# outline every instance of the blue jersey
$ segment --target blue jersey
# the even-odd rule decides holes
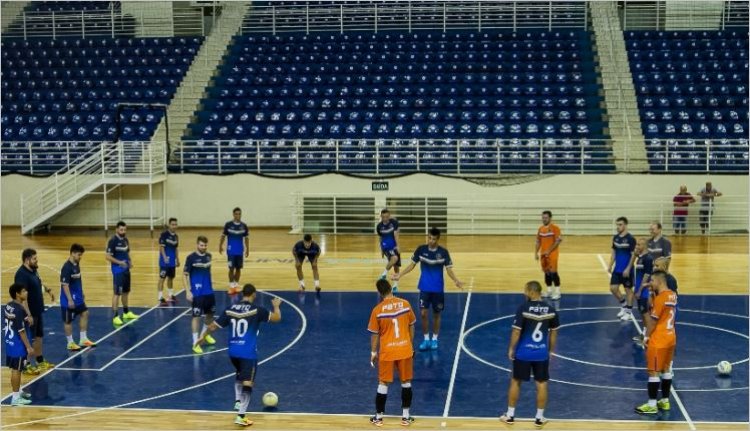
[[[543,301],[528,301],[518,308],[512,327],[521,330],[520,338],[516,348],[515,359],[526,361],[545,361],[549,359],[549,332],[560,327],[558,313],[552,306]]]
[[[179,241],[177,233],[173,233],[168,230],[166,230],[160,235],[159,242],[160,247],[164,247],[165,254],[169,258],[169,262],[164,262],[164,261],[161,251],[159,254],[159,268],[172,268],[176,267],[177,254],[177,250],[179,243]]]
[[[376,231],[380,238],[380,246],[383,251],[392,250],[397,246],[395,235],[399,228],[399,223],[397,219],[390,218],[387,224],[382,222],[377,224]]]
[[[259,331],[260,323],[268,322],[270,314],[268,310],[246,301],[242,301],[227,308],[215,322],[219,326],[223,328],[227,326],[230,330],[230,334],[228,352],[230,357],[249,359],[257,359],[257,338]]]
[[[637,293],[641,287],[644,276],[647,276],[647,281],[654,270],[653,265],[654,260],[648,252],[642,255],[637,257],[634,265],[635,267],[635,292]],[[644,288],[639,297],[646,300],[649,296],[649,289]]]
[[[631,258],[636,246],[636,240],[629,232],[625,236],[621,236],[618,234],[614,235],[612,242],[612,248],[615,253],[615,267],[613,272],[619,273],[623,273],[630,262]]]
[[[121,237],[115,234],[109,241],[107,246],[106,253],[114,258],[118,260],[128,262],[128,268],[123,268],[113,262],[111,265],[111,270],[114,275],[129,271],[130,262],[129,253],[129,242],[127,237]]]
[[[184,269],[184,273],[189,274],[190,286],[191,294],[195,297],[203,296],[213,294],[211,274],[211,253],[201,254],[195,251],[189,255],[185,261]]]
[[[293,253],[297,256],[301,255],[308,258],[312,261],[315,257],[321,253],[321,249],[317,243],[313,241],[311,244],[310,248],[305,248],[303,241],[298,241],[293,248]]]
[[[227,245],[227,256],[242,256],[244,253],[244,238],[248,236],[249,234],[248,226],[243,222],[235,223],[234,221],[230,221],[225,224],[223,234],[228,238]]]
[[[3,307],[3,336],[5,348],[4,349],[6,356],[15,358],[26,357],[27,353],[26,347],[23,342],[20,336],[20,332],[27,330],[25,319],[27,315],[22,305],[14,301],[11,301]]]
[[[444,283],[443,268],[452,267],[452,262],[448,251],[444,248],[439,246],[432,251],[427,244],[418,247],[415,251],[412,257],[412,261],[416,263],[419,262],[421,272],[418,285],[418,290],[426,292],[444,292]]]
[[[71,262],[70,260],[67,260],[63,266],[60,273],[60,283],[68,285],[75,306],[79,306],[84,304],[84,298],[80,266]],[[61,307],[64,309],[68,307],[68,299],[61,285],[60,301]]]

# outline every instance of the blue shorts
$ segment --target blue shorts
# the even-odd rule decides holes
[[[397,248],[391,249],[383,249],[381,248],[382,257],[383,256],[389,260],[394,256],[396,256],[397,260],[394,266],[395,267],[401,267],[401,258],[400,253]]]
[[[231,269],[242,269],[244,265],[244,259],[243,255],[235,255],[231,256],[227,255],[228,263],[228,267]]]
[[[437,313],[441,312],[444,309],[445,297],[443,292],[428,292],[420,291],[419,301],[420,309],[427,309],[431,307],[434,312]]]
[[[296,259],[300,264],[304,263],[305,259],[307,258],[307,259],[311,264],[318,258],[319,254],[311,255],[310,255],[299,253],[296,254]]]
[[[115,295],[120,295],[128,293],[131,291],[131,279],[130,270],[117,274],[113,274],[113,290]]]
[[[6,359],[5,366],[13,370],[22,371],[26,367],[27,359],[26,357],[12,357],[6,355]]]
[[[63,322],[69,324],[73,322],[76,317],[82,314],[88,310],[88,309],[85,303],[80,305],[76,305],[73,309],[61,306],[62,318]]]
[[[633,288],[633,279],[635,273],[631,272],[629,277],[624,277],[622,272],[614,272],[611,274],[610,285],[613,286],[618,286],[621,284],[626,288]]]
[[[162,279],[168,278],[173,279],[175,278],[176,271],[175,267],[160,267],[159,277]]]
[[[513,362],[512,378],[523,381],[529,381],[533,371],[534,380],[540,382],[549,381],[549,360],[541,361],[527,361],[516,359]]]
[[[258,359],[248,359],[244,358],[230,357],[230,360],[235,369],[236,375],[236,381],[249,381],[254,382],[256,376]]]
[[[643,315],[649,312],[649,309],[648,298],[638,298],[637,303],[639,312]]]
[[[216,304],[214,292],[210,294],[194,297],[191,305],[192,313],[192,317],[199,317],[203,316],[207,314],[214,314],[216,309]]]

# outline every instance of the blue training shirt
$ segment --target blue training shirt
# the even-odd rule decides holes
[[[120,274],[129,271],[130,262],[129,253],[129,241],[127,237],[121,237],[116,234],[109,240],[107,247],[106,253],[118,260],[128,262],[128,268],[123,268],[113,262],[111,265],[111,270],[113,275]]]
[[[61,285],[60,300],[61,308],[66,309],[68,306],[68,299],[62,286],[63,283],[68,285],[75,306],[83,305],[85,300],[82,285],[82,278],[80,269],[80,265],[73,264],[70,260],[67,260],[63,266],[60,273],[60,281]]]
[[[644,275],[650,276],[653,272],[653,265],[654,259],[648,252],[642,255],[637,257],[634,265],[635,267],[635,292],[638,293],[638,291],[641,287]],[[649,289],[645,288],[640,294],[639,298],[646,299],[649,297]]]
[[[5,348],[4,349],[6,356],[15,358],[26,357],[27,353],[26,347],[20,337],[20,332],[27,329],[25,319],[27,315],[22,305],[12,300],[3,307],[3,336]]]
[[[311,261],[322,252],[319,246],[316,242],[312,241],[310,248],[305,248],[304,241],[299,241],[295,243],[293,249],[293,253],[297,256],[301,256],[308,257]]]
[[[219,326],[223,328],[228,327],[230,334],[228,352],[230,357],[248,359],[252,360],[257,359],[257,338],[259,331],[260,323],[269,321],[270,314],[268,310],[246,301],[242,301],[227,308],[215,322]]]
[[[618,234],[614,235],[612,242],[612,247],[615,251],[615,267],[613,272],[619,273],[623,273],[630,262],[631,258],[636,246],[636,240],[629,232],[625,236],[621,236]]]
[[[227,245],[227,256],[242,256],[244,253],[244,238],[248,236],[249,234],[248,226],[243,222],[236,223],[232,220],[226,223],[224,227],[223,235],[228,238]]]
[[[419,290],[425,292],[444,292],[444,281],[443,268],[452,267],[452,262],[448,251],[444,248],[440,246],[433,250],[429,249],[428,245],[425,244],[418,247],[415,251],[412,257],[412,261],[416,263],[419,262],[421,272],[418,285]]]
[[[397,245],[395,235],[399,228],[399,223],[397,219],[391,218],[387,223],[379,222],[376,227],[376,231],[380,238],[380,243],[381,249],[385,251],[394,249]]]
[[[159,264],[160,268],[172,268],[176,267],[177,251],[179,244],[178,234],[170,232],[169,230],[165,230],[160,236],[159,241],[159,245],[164,248],[166,254],[170,261],[165,263],[161,252],[159,252]]]
[[[189,274],[190,286],[191,294],[195,297],[203,296],[213,294],[211,274],[211,253],[200,254],[197,251],[192,253],[186,258],[183,272]]]
[[[513,322],[512,327],[521,330],[520,339],[516,347],[515,358],[519,360],[528,361],[545,361],[549,359],[549,332],[560,327],[558,313],[552,306],[543,301],[528,301],[519,307]]]

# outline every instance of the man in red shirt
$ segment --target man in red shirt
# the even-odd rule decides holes
[[[674,208],[673,217],[673,223],[676,236],[677,235],[687,233],[687,224],[688,208],[689,204],[696,202],[693,197],[687,190],[687,186],[682,185],[678,194],[674,196],[673,201]]]

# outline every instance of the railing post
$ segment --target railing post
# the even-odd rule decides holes
[[[512,12],[513,18],[513,31],[516,32],[517,30],[517,13],[516,15],[517,6],[516,1],[513,1],[513,14]]]
[[[297,175],[301,174],[300,173],[300,163],[299,158],[300,160],[299,145],[296,143],[294,143],[295,149],[296,172]]]
[[[53,41],[56,37],[55,22],[55,14],[53,10],[52,15],[52,35]]]
[[[261,160],[260,145],[260,141],[256,141],[256,157],[257,173],[261,173]]]
[[[33,154],[32,147],[32,143],[28,143],[29,161],[29,171],[33,176],[34,170]]]
[[[111,33],[111,37],[114,38],[115,36],[115,27],[114,12],[114,8],[110,8],[110,17]]]
[[[549,4],[549,8],[548,27],[548,31],[551,31],[552,29],[552,13],[553,11],[552,2],[551,0],[547,3]]]
[[[376,2],[374,5],[374,33],[377,33],[378,29],[378,5]]]
[[[333,196],[333,226],[334,234],[336,234],[338,229],[337,228],[337,207],[336,196]]]
[[[66,142],[66,168],[69,172],[71,163],[70,156],[70,150],[69,146],[70,142]]]
[[[411,33],[412,31],[412,4],[411,0],[409,0],[408,3],[408,32]]]
[[[221,174],[222,172],[222,164],[221,145],[221,141],[215,141],[215,142],[217,146],[217,151],[218,169],[218,173]]]
[[[659,29],[660,8],[660,0],[656,0],[656,20],[655,24],[656,24],[655,30],[658,31]]]
[[[497,164],[496,169],[497,167],[497,174],[501,174],[501,157],[500,144],[499,140],[496,140],[495,144],[496,148],[496,152],[497,156],[496,160]]]
[[[180,151],[180,173],[184,173],[184,160],[185,144],[188,142],[184,142],[181,146]]]
[[[82,39],[85,39],[85,26],[84,11],[81,11],[81,35]]]
[[[447,2],[443,2],[443,32],[446,32],[447,26]]]
[[[379,144],[377,140],[375,143],[375,173],[378,174],[379,174],[379,157],[380,159],[379,150]]]
[[[335,145],[335,171],[338,172],[339,172],[339,165],[340,159],[339,161],[340,153],[339,142],[340,141],[336,140]]]
[[[461,174],[461,157],[460,144],[460,140],[457,140],[456,145],[457,168],[457,174]]]
[[[587,30],[588,28],[588,18],[589,4],[588,2],[584,2],[583,4],[584,11],[583,9],[584,19],[584,23],[583,30]]]
[[[310,31],[309,24],[310,24],[309,19],[309,3],[306,3],[305,7],[306,15],[305,23],[306,25],[306,34],[308,34],[308,36]]]
[[[580,152],[580,173],[583,174],[585,170],[584,169],[584,149],[583,145],[580,144],[580,140],[579,142]]]
[[[344,19],[343,4],[344,3],[340,4],[340,33],[343,34],[344,32]]]
[[[544,171],[543,168],[544,160],[543,145],[544,144],[540,143],[539,150],[539,172],[541,175]]]
[[[668,172],[669,170],[669,145],[667,142],[665,145],[665,172]]]
[[[60,203],[59,196],[59,179],[57,171],[54,175],[55,185],[55,192],[56,200],[56,204],[58,207]]]
[[[477,3],[478,21],[478,32],[481,32],[482,30],[482,16],[481,5],[481,1]]]
[[[27,30],[26,15],[25,10],[22,14],[23,20],[23,36],[24,40],[27,40]]]
[[[421,159],[420,152],[420,140],[417,140],[416,151],[416,168],[418,173],[420,170],[420,157]]]
[[[272,5],[272,34],[275,35],[276,35],[276,12],[275,5]]]
[[[708,173],[710,170],[710,161],[711,149],[711,145],[712,141],[708,141],[708,143],[706,145],[706,172]]]

